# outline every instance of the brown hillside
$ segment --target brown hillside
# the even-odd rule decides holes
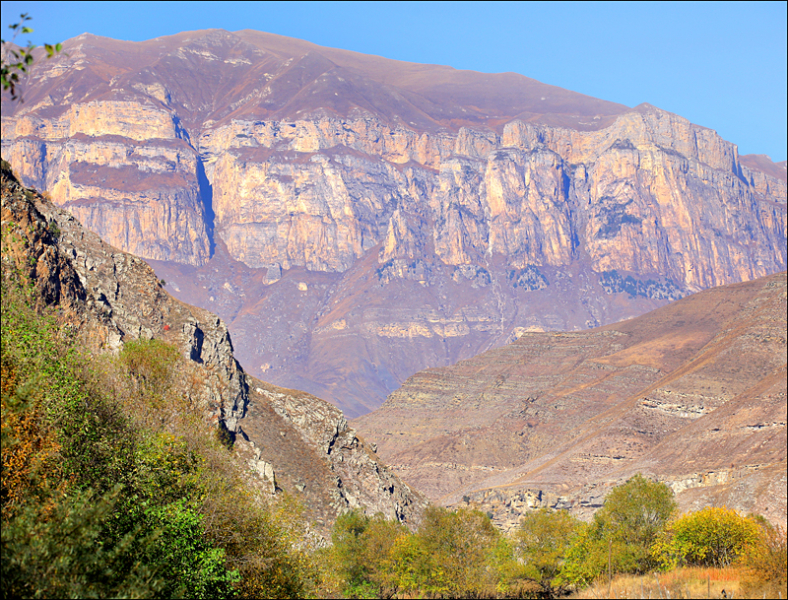
[[[353,422],[368,439],[377,442],[379,452],[405,480],[445,504],[476,502],[492,511],[503,526],[512,526],[529,507],[548,505],[570,507],[581,515],[598,506],[609,486],[641,471],[671,484],[683,506],[722,503],[766,514],[772,521],[786,522],[786,273],[701,292],[634,319],[581,333],[527,333],[509,345],[448,367],[419,372],[388,398],[380,409]]]

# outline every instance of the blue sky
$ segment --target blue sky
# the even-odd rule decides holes
[[[322,45],[415,62],[440,64],[486,72],[517,72],[550,84],[631,106],[645,101],[718,131],[726,139],[738,144],[741,153],[768,154],[774,160],[786,160],[787,30],[787,2],[396,2],[2,2],[2,31],[6,39],[9,26],[23,11],[32,15],[30,39],[37,44],[58,42],[86,32],[119,39],[140,40],[196,29],[221,28],[231,31],[248,28],[299,38]]]

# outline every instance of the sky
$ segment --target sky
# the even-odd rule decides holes
[[[20,13],[29,13],[34,33],[17,38],[17,43],[57,43],[85,32],[118,39],[139,41],[189,30],[219,28],[231,31],[254,29],[306,40],[317,44],[413,62],[438,64],[484,72],[514,72],[560,87],[629,106],[647,102],[717,131],[723,138],[739,145],[740,154],[766,154],[776,161],[786,160],[787,137],[788,19],[786,2],[279,2],[20,2],[2,1],[2,38],[9,39],[8,25],[17,21]]]

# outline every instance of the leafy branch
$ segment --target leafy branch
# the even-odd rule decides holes
[[[26,12],[20,15],[20,21],[8,27],[13,31],[13,35],[8,42],[4,39],[0,39],[2,46],[2,89],[9,92],[12,100],[24,101],[17,92],[17,86],[20,82],[20,75],[27,75],[34,61],[33,51],[37,47],[29,41],[26,47],[14,47],[14,41],[20,34],[24,35],[32,33],[33,29],[24,24],[32,19]],[[49,59],[62,51],[62,43],[43,45]]]

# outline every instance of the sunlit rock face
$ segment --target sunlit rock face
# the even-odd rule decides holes
[[[736,147],[711,131],[647,104],[631,109],[510,74],[489,75],[371,57],[257,32],[230,33],[212,30],[131,43],[84,35],[65,43],[67,55],[38,65],[25,90],[25,104],[3,104],[3,153],[26,183],[43,190],[110,243],[150,260],[177,295],[216,311],[229,322],[241,358],[257,376],[324,396],[353,415],[375,408],[404,379],[421,368],[448,364],[536,329],[582,329],[634,316],[689,292],[766,275],[786,268],[786,168],[763,157],[739,159]]]

